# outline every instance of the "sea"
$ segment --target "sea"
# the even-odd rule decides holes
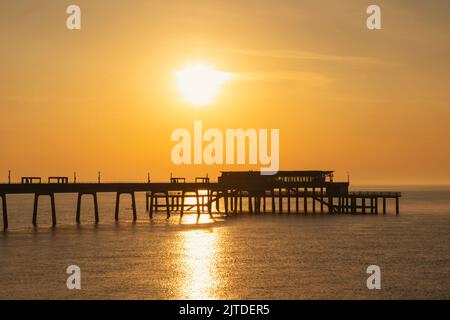
[[[175,213],[167,220],[164,211],[156,212],[152,221],[145,209],[145,194],[137,194],[138,221],[132,222],[131,200],[124,195],[121,201],[120,222],[114,222],[115,194],[99,194],[100,224],[95,224],[92,198],[85,196],[82,204],[81,225],[75,223],[76,195],[56,195],[57,227],[51,227],[50,200],[44,196],[40,198],[37,228],[32,226],[33,195],[7,195],[10,230],[0,233],[0,299],[290,299],[450,299],[450,186],[358,186],[357,190],[393,190],[402,192],[399,215],[395,215],[395,201],[388,201],[388,213],[359,215],[339,214],[247,214],[225,216],[216,212],[213,219],[203,213],[198,223],[194,213],[184,215],[182,219]],[[370,289],[367,284],[372,265],[379,266],[380,289]],[[78,266],[80,289],[70,289],[71,266]]]

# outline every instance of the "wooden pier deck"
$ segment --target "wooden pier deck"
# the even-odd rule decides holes
[[[37,225],[38,203],[40,196],[49,196],[51,201],[52,224],[56,226],[57,218],[55,204],[55,194],[65,194],[72,193],[78,195],[75,217],[76,223],[80,223],[82,197],[86,195],[93,196],[95,223],[100,221],[97,197],[97,193],[116,193],[115,220],[119,221],[120,196],[128,193],[131,197],[133,220],[137,220],[135,193],[144,191],[146,199],[146,210],[152,219],[154,214],[162,209],[168,218],[175,212],[182,217],[184,213],[194,210],[198,219],[202,213],[208,213],[212,218],[214,214],[273,213],[322,214],[370,214],[387,213],[387,201],[391,199],[395,200],[395,213],[399,214],[399,204],[400,192],[348,192],[349,182],[332,182],[332,171],[285,171],[273,176],[263,176],[258,172],[223,172],[217,182],[210,182],[208,178],[197,178],[195,182],[187,182],[182,178],[172,178],[170,182],[153,183],[69,183],[66,177],[52,177],[44,184],[39,177],[23,178],[21,183],[0,184],[0,193],[4,230],[8,230],[7,196],[13,194],[34,194],[34,202],[32,218],[33,225]],[[194,202],[187,202],[185,198],[195,198]]]

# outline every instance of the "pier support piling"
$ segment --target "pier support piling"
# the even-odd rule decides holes
[[[129,193],[131,194],[132,205],[133,217],[133,221],[137,221],[137,210],[135,197],[135,193],[133,192]]]
[[[207,204],[207,210],[209,215],[211,219],[213,219],[212,208],[212,193],[209,189],[208,191]],[[232,202],[233,200],[234,204],[233,210],[236,211],[236,197],[233,194]]]
[[[2,200],[2,204],[3,222],[3,228],[5,232],[8,228],[8,218],[7,209],[6,194],[0,194],[1,200]]]
[[[362,212],[363,214],[366,213],[366,204],[365,200],[366,200],[364,196],[362,199]]]
[[[314,187],[312,190],[312,210],[313,214],[316,214],[316,192]]]
[[[51,203],[52,219],[52,225],[55,226],[56,226],[56,213],[55,198],[53,193],[51,193],[50,196]]]
[[[154,197],[153,192],[152,192],[149,197],[150,198],[149,201],[149,207],[148,212],[149,210],[149,216],[151,220],[153,217],[153,211],[154,201]]]
[[[374,198],[375,204],[375,214],[378,214],[378,197],[376,197]]]
[[[267,212],[266,203],[266,194],[264,190],[263,197],[263,213],[266,213]]]
[[[115,221],[119,221],[119,216],[120,200],[120,194],[118,191],[116,194],[116,198],[115,215]]]
[[[273,188],[271,191],[271,199],[272,213],[275,213],[276,212],[275,201],[275,193]]]
[[[370,213],[373,214],[375,213],[375,206],[374,201],[375,201],[374,197],[371,197],[370,200]]]
[[[37,225],[37,214],[39,197],[36,193],[34,196],[33,217],[32,220],[33,227]]]
[[[228,215],[229,211],[229,199],[228,190],[225,190],[221,193],[223,193],[224,205],[224,209],[225,215],[229,216]]]
[[[182,218],[184,214],[184,209],[185,197],[185,193],[186,192],[182,191],[181,196],[181,202],[180,215],[180,219]]]
[[[96,224],[99,223],[99,212],[98,203],[97,194],[95,191],[93,194],[94,208],[95,222]]]
[[[287,211],[289,215],[291,212],[291,197],[290,192],[291,194],[291,190],[289,187],[287,190]]]
[[[333,213],[334,208],[333,207],[333,197],[329,196],[328,197],[328,212],[329,214]]]
[[[165,193],[166,205],[166,218],[168,219],[170,218],[170,214],[171,210],[170,209],[169,196],[168,192]],[[134,194],[133,193],[133,197],[134,207],[135,205]],[[198,198],[197,196],[197,200],[198,202]]]
[[[283,205],[282,190],[284,189],[280,188],[279,189],[278,191],[279,195],[278,193],[279,203],[279,213],[283,213]]]
[[[308,201],[307,194],[308,190],[306,187],[304,190],[304,214],[307,214],[308,212]]]
[[[200,205],[199,196],[198,189],[195,193],[196,197],[197,209],[197,222],[199,221],[201,213],[200,209]],[[228,209],[228,196],[226,199],[227,204],[226,202],[226,205],[227,209]],[[229,210],[225,210],[227,211]]]
[[[356,214],[356,199],[353,195],[351,198],[351,213]]]

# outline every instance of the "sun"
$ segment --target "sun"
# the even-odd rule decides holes
[[[196,63],[188,65],[175,73],[177,83],[177,87],[184,100],[188,103],[198,107],[210,104],[214,98],[219,94],[222,85],[226,82],[231,79],[231,73],[219,71],[212,67],[202,63]]]

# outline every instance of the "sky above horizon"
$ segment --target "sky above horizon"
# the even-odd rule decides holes
[[[168,180],[170,173],[189,178],[202,175],[217,176],[220,170],[247,170],[251,166],[176,166],[171,161],[171,132],[178,128],[193,130],[194,120],[202,120],[204,128],[251,128],[280,128],[280,170],[335,170],[338,179],[346,180],[348,171],[353,184],[450,184],[450,34],[450,1],[331,1],[298,0],[294,1],[195,1],[177,0],[155,1],[49,1],[16,0],[0,2],[0,147],[0,182],[6,181],[9,169],[16,180],[21,176],[77,175],[80,181],[94,181],[101,170],[104,181],[146,180],[148,171],[154,181]],[[198,109],[183,101],[176,89],[174,73],[194,61],[201,61],[222,71],[232,73],[235,77],[224,85],[220,93],[210,105]],[[82,14],[82,28],[78,31],[66,30],[66,7],[71,4],[80,5]],[[382,9],[382,31],[366,29],[366,7],[377,3]]]

